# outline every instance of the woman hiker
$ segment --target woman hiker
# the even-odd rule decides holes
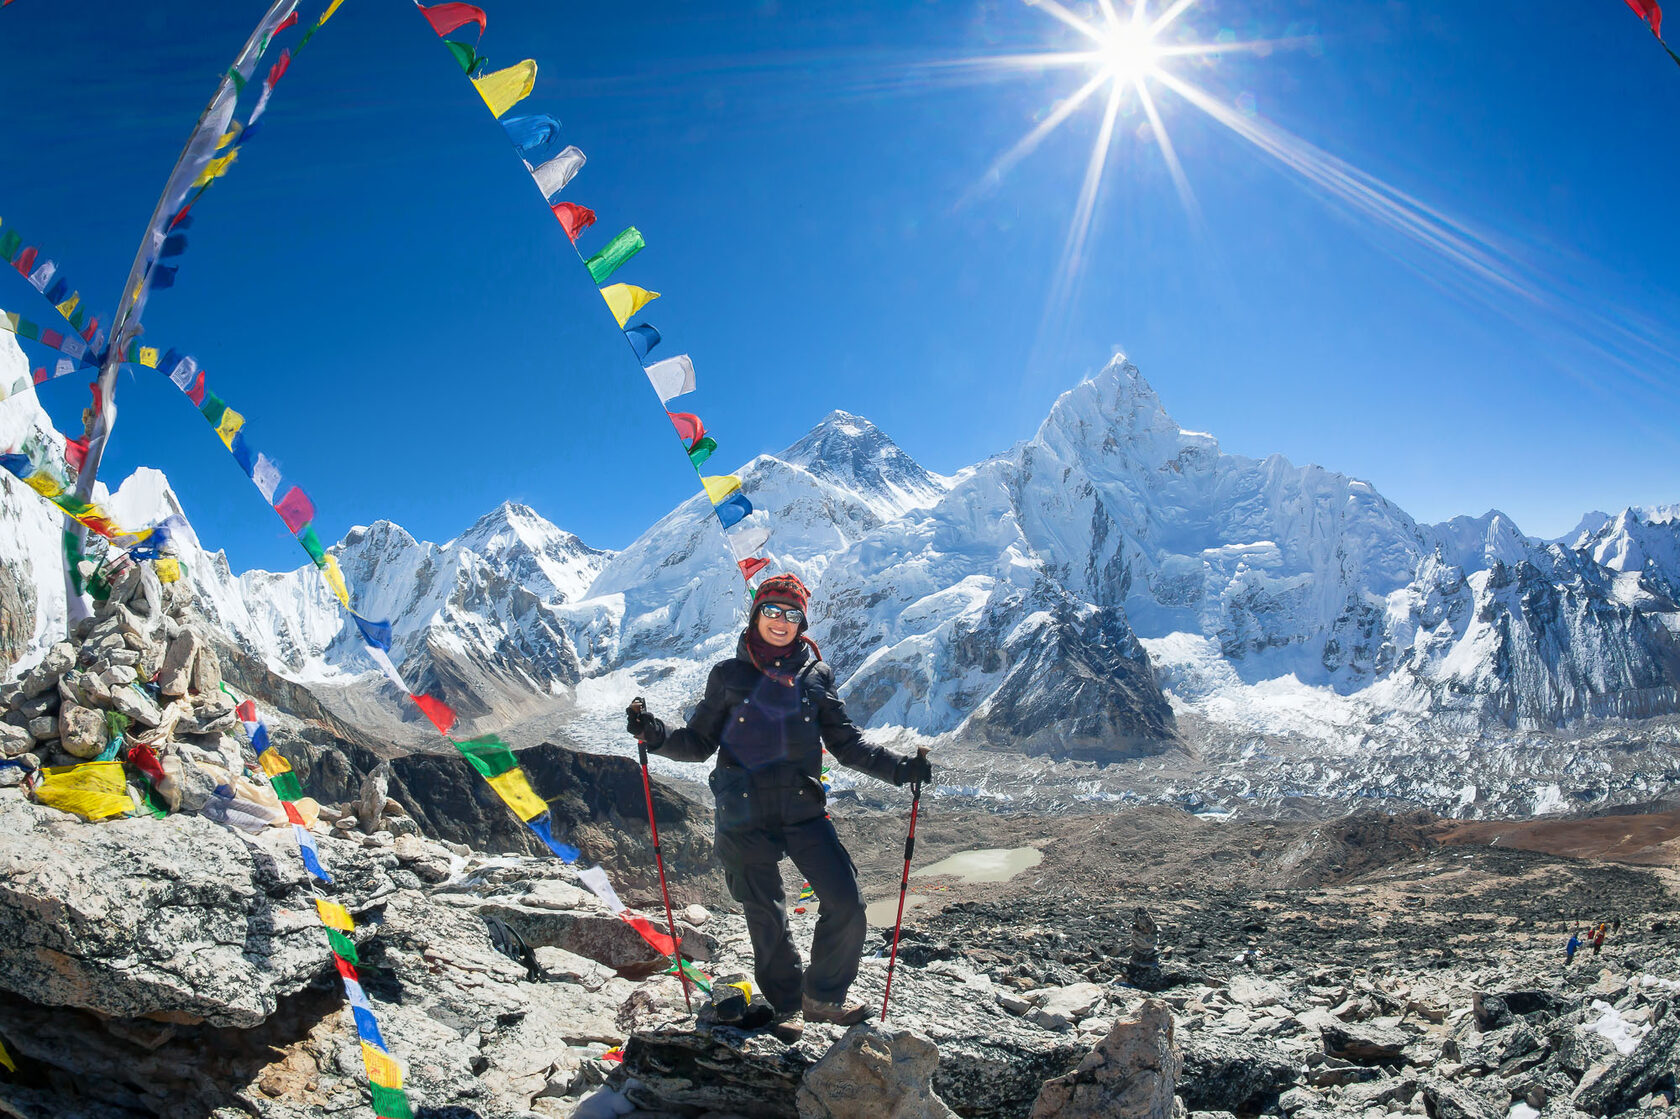
[[[742,905],[753,945],[757,986],[775,1010],[778,1026],[803,1013],[805,1020],[851,1025],[866,1017],[867,1007],[845,999],[857,971],[868,925],[854,867],[825,811],[826,798],[820,779],[823,746],[843,764],[895,785],[931,782],[932,768],[924,756],[901,756],[864,742],[837,695],[833,671],[806,635],[809,591],[795,575],[785,573],[765,580],[758,588],[735,656],[712,667],[702,699],[686,725],[670,730],[636,701],[627,711],[627,729],[651,750],[675,761],[700,762],[719,755],[709,781],[716,803],[716,848],[732,896]],[[790,935],[779,863],[784,856],[791,859],[814,890],[820,906],[808,967],[804,967]]]

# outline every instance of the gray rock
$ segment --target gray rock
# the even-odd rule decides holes
[[[1180,1060],[1175,1050],[1173,1018],[1165,1003],[1155,999],[1144,1002],[1135,1017],[1119,1020],[1104,1039],[1069,1074],[1046,1081],[1031,1111],[1032,1119],[1172,1119]]]
[[[794,1100],[801,1119],[936,1119],[955,1119],[955,1114],[934,1092],[931,1081],[940,1055],[932,1042],[908,1030],[883,1030],[865,1022],[851,1027],[804,1075]]]
[[[103,712],[71,704],[66,704],[60,709],[59,718],[61,748],[78,758],[91,759],[99,756],[106,743],[106,726]]]
[[[48,714],[31,719],[28,728],[28,732],[36,741],[44,741],[59,737],[59,722],[56,714]]]
[[[93,671],[71,670],[61,678],[59,686],[62,703],[74,703],[84,707],[97,708],[107,708],[111,706],[110,687]]]
[[[1027,1017],[1042,1028],[1057,1031],[1069,1030],[1074,1023],[1088,1015],[1102,997],[1103,989],[1095,983],[1080,983],[1050,989]]]
[[[25,698],[36,697],[56,688],[59,680],[76,662],[76,648],[67,642],[59,642],[52,646],[43,658],[20,682],[20,695]]]
[[[1413,1038],[1401,1029],[1368,1023],[1344,1023],[1331,1020],[1321,1025],[1322,1050],[1328,1055],[1367,1065],[1404,1063],[1404,1050]]]
[[[804,1046],[789,1048],[767,1034],[744,1034],[738,1030],[701,1024],[694,1027],[669,1026],[632,1033],[624,1048],[624,1061],[612,1081],[630,1101],[645,1110],[697,1114],[704,1111],[721,1112],[751,1119],[795,1119],[801,1114],[795,1101],[805,1073],[815,1062]]]
[[[1180,1039],[1182,1063],[1178,1093],[1189,1108],[1205,1110],[1223,1110],[1251,1114],[1263,1111],[1297,1081],[1299,1065],[1273,1044],[1203,1035],[1187,1034]]]
[[[1680,1058],[1680,1016],[1667,1001],[1656,1007],[1657,1023],[1641,1040],[1632,1052],[1612,1063],[1604,1073],[1589,1083],[1585,1077],[1572,1102],[1575,1109],[1597,1115],[1613,1115],[1637,1106],[1641,1098],[1652,1091],[1664,1078],[1673,1076],[1676,1063]]]
[[[57,711],[61,703],[61,698],[56,686],[51,690],[41,692],[21,700],[15,710],[26,722]]]
[[[223,679],[220,662],[213,648],[207,643],[202,643],[194,661],[191,689],[194,693],[205,695],[219,694],[219,688]]]
[[[160,693],[165,696],[176,697],[187,694],[190,689],[194,665],[203,643],[194,630],[188,629],[170,641],[163,657],[157,681]]]
[[[143,727],[150,728],[158,726],[162,718],[161,711],[156,702],[134,685],[112,690],[112,702],[115,709]]]
[[[1431,1077],[1421,1082],[1421,1093],[1426,1114],[1432,1119],[1502,1119],[1509,1108],[1499,1107],[1468,1089]]]
[[[380,829],[391,776],[391,767],[388,761],[381,761],[362,782],[357,802],[356,815],[362,822],[362,830],[370,834]]]
[[[138,673],[135,668],[128,665],[112,663],[98,674],[98,679],[109,689],[121,688],[135,682],[138,678]]]
[[[20,728],[8,723],[0,722],[0,756],[7,758],[15,758],[32,749],[34,742],[33,736],[24,728]]]

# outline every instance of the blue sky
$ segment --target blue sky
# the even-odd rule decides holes
[[[693,355],[701,388],[679,405],[706,418],[725,469],[790,444],[834,407],[869,416],[926,466],[947,473],[1030,437],[1056,396],[1124,349],[1184,427],[1215,433],[1227,451],[1317,463],[1367,479],[1422,521],[1499,507],[1534,535],[1564,533],[1586,509],[1680,500],[1675,385],[1676,235],[1664,202],[1676,185],[1680,74],[1622,3],[1403,4],[1212,0],[1190,7],[1176,27],[1193,38],[1290,39],[1275,50],[1174,65],[1181,78],[1389,184],[1495,246],[1498,276],[1473,274],[1305,180],[1170,92],[1155,88],[1200,213],[1189,215],[1139,114],[1124,109],[1078,278],[1058,288],[1064,243],[1102,110],[1088,104],[995,183],[987,169],[1088,76],[1076,69],[1002,70],[938,64],[1001,53],[1077,49],[1073,32],[1019,0],[579,5],[500,0],[480,48],[496,66],[537,58],[537,92],[518,110],[551,112],[590,161],[563,196],[597,211],[586,252],[633,223],[650,245],[615,278],[664,292],[644,315],[666,336],[655,356]],[[404,3],[349,0],[281,82],[263,127],[230,175],[199,204],[178,286],[152,298],[145,339],[198,355],[215,390],[248,417],[248,436],[314,496],[323,539],[381,517],[441,542],[505,499],[521,500],[596,546],[623,547],[696,485],[629,350],[510,147],[427,26]],[[0,100],[7,123],[0,212],[108,308],[179,145],[262,5],[17,1],[0,14]],[[303,555],[212,434],[171,387],[143,369],[125,380],[107,477],[147,464],[166,470],[208,545],[225,547],[235,568],[296,566]],[[87,400],[76,380],[42,391],[63,428]],[[39,315],[38,296],[15,277],[0,306]]]

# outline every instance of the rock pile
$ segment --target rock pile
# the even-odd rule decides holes
[[[143,746],[143,763],[130,767],[129,793],[136,811],[144,809],[148,784],[170,811],[199,811],[219,784],[231,786],[245,772],[248,749],[242,742],[233,699],[222,689],[222,670],[213,648],[187,620],[191,597],[183,583],[161,584],[151,564],[128,562],[111,576],[108,596],[76,629],[73,640],[55,643],[40,662],[19,679],[0,687],[0,756],[12,764],[0,768],[0,786],[17,786],[43,767],[71,766],[94,759],[129,760],[131,751]],[[143,782],[140,775],[149,768],[156,779]]]

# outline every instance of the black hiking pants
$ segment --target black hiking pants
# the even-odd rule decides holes
[[[817,1001],[842,1003],[857,973],[868,924],[854,866],[826,815],[798,823],[769,827],[717,830],[716,847],[732,897],[742,904],[754,951],[756,985],[780,1015],[799,1010],[802,992]],[[808,967],[803,967],[789,930],[780,867],[782,857],[790,858],[812,887],[820,905]]]

